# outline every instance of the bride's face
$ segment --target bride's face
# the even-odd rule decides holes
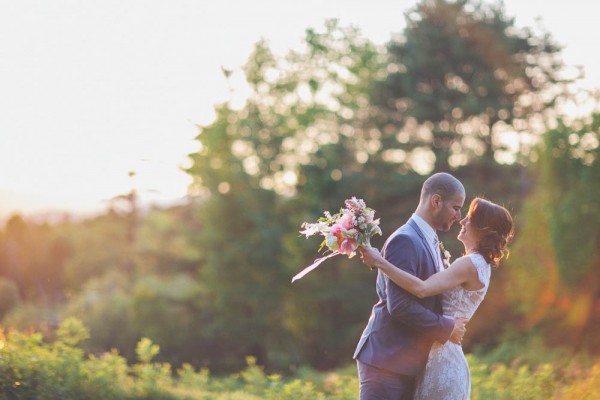
[[[460,221],[461,229],[459,233],[457,238],[467,247],[471,247],[476,244],[478,239],[478,235],[476,229],[472,225],[469,218],[469,214],[465,218]]]

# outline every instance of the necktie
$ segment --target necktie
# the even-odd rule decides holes
[[[436,267],[436,271],[439,272],[442,270],[442,263],[439,246],[439,241],[437,236],[436,234],[433,240],[433,248],[435,260]]]

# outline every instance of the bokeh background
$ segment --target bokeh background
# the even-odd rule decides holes
[[[197,2],[105,2],[24,2],[7,4],[1,41],[8,61],[1,66],[3,91],[0,257],[0,309],[4,380],[0,386],[7,399],[47,390],[49,398],[82,398],[83,382],[101,378],[120,383],[112,398],[200,398],[236,390],[242,398],[356,398],[352,353],[376,299],[373,273],[356,259],[334,258],[294,285],[289,279],[318,256],[319,239],[306,240],[297,233],[302,222],[316,220],[326,209],[334,212],[351,196],[363,198],[381,220],[384,237],[372,240],[376,247],[414,212],[422,182],[433,172],[451,172],[465,184],[469,200],[478,194],[506,206],[515,215],[516,235],[509,258],[494,272],[488,296],[469,326],[463,347],[471,359],[475,398],[500,398],[500,385],[510,398],[599,398],[600,311],[600,109],[593,75],[585,75],[587,57],[592,67],[598,60],[594,51],[576,55],[543,24],[522,25],[503,3],[426,0],[418,2],[334,2],[317,13],[318,2],[258,3],[225,2],[219,7]],[[575,10],[587,41],[594,35],[583,23],[596,6],[574,2],[565,17]],[[441,238],[454,256],[461,255],[457,226]],[[61,364],[62,381],[40,379],[39,368]],[[26,350],[42,361],[14,367]]]

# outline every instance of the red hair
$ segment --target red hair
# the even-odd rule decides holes
[[[479,241],[474,249],[481,254],[489,264],[497,267],[501,259],[508,254],[508,244],[512,239],[514,234],[512,217],[509,211],[505,208],[501,206],[484,199],[477,197],[471,202],[467,216],[471,224],[479,234]]]

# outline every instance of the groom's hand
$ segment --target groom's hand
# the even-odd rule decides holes
[[[452,342],[460,345],[462,341],[464,335],[466,331],[466,325],[468,321],[467,319],[458,318],[454,320],[454,328],[450,337],[450,341],[452,341]]]

